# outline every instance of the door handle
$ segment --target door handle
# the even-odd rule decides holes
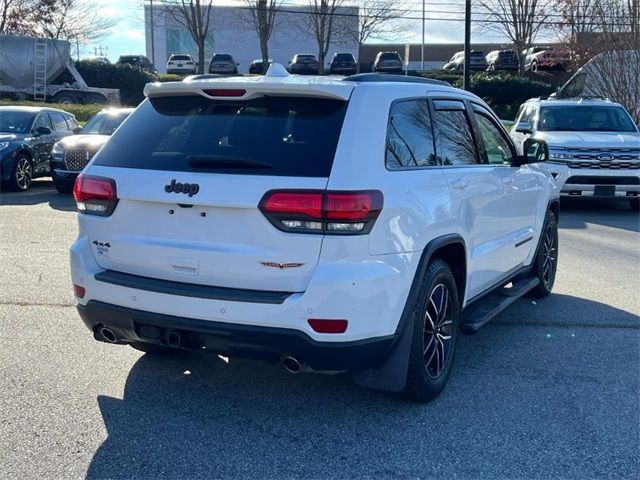
[[[452,181],[452,186],[454,189],[461,190],[465,189],[468,185],[469,181],[465,179],[456,179]]]
[[[513,178],[509,177],[505,177],[507,178],[503,178],[501,181],[503,185],[512,185],[514,182]]]

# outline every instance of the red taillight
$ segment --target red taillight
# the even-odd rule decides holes
[[[214,97],[243,97],[246,93],[246,89],[207,89],[202,91],[207,95]]]
[[[79,298],[84,298],[86,291],[84,287],[74,284],[73,285],[74,295]]]
[[[382,208],[383,202],[382,192],[376,191],[330,191],[312,190],[290,191],[268,191],[259,204],[260,209],[270,222],[280,230],[291,232],[305,233],[342,234],[352,235],[369,233]]]
[[[336,334],[343,333],[347,330],[348,322],[347,320],[337,319],[309,319],[308,322],[314,331],[321,333]]]
[[[77,203],[78,210],[82,213],[103,216],[109,216],[115,208],[117,201],[116,185],[114,180],[109,178],[80,174],[76,179],[73,191],[74,197]]]

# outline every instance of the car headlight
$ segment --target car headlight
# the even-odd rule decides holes
[[[550,147],[549,152],[549,160],[555,160],[564,161],[573,159],[572,153],[569,153],[567,149]]]
[[[55,143],[52,149],[52,154],[62,155],[64,151],[64,150],[60,144],[59,142],[57,143]]]
[[[2,150],[8,147],[9,146],[9,142],[0,142],[0,150]]]

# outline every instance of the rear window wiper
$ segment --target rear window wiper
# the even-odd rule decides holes
[[[218,167],[225,168],[247,168],[272,169],[274,165],[256,160],[237,157],[230,157],[218,155],[190,155],[186,157],[186,163],[190,166],[196,168]]]

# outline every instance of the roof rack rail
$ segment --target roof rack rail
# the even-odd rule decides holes
[[[342,81],[366,83],[375,82],[407,83],[420,83],[445,86],[452,86],[449,82],[438,80],[421,77],[391,74],[371,73],[362,73],[349,76],[342,79]]]
[[[566,100],[601,100],[610,101],[610,99],[609,98],[597,95],[577,95],[573,96],[558,96],[552,97],[549,99]]]

